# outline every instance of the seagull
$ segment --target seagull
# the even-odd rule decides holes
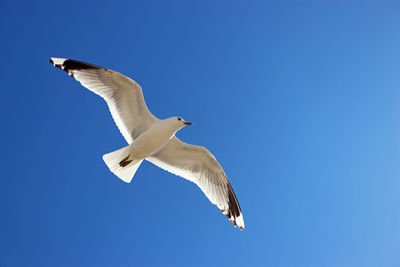
[[[223,169],[215,158],[205,147],[192,145],[181,141],[175,136],[176,132],[184,127],[193,124],[180,117],[173,117],[165,119],[158,119],[147,108],[140,85],[128,77],[118,72],[91,64],[69,59],[52,57],[49,61],[56,67],[66,72],[85,87],[103,98],[107,104],[114,120],[121,133],[129,145],[113,152],[104,155],[103,159],[111,172],[125,182],[130,183],[139,166],[144,159],[169,172],[195,183],[213,204],[217,206],[230,221],[242,231],[245,227],[242,213],[239,203]]]

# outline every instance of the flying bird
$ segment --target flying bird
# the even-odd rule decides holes
[[[179,129],[192,124],[179,117],[173,117],[165,119],[158,119],[147,108],[140,85],[131,79],[115,71],[79,61],[68,59],[51,57],[50,61],[54,66],[66,72],[85,87],[101,97],[106,101],[116,125],[129,145],[113,152],[104,155],[103,159],[111,172],[124,181],[130,183],[139,166],[144,159],[167,171],[184,178],[197,184],[211,202],[217,206],[228,218],[234,226],[242,230],[245,226],[241,210],[235,194],[222,168],[216,159],[205,147],[188,144],[178,139],[175,134]]]

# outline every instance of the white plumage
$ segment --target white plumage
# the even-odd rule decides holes
[[[233,224],[243,230],[244,224],[242,213],[234,192],[222,168],[213,155],[204,147],[191,145],[181,141],[175,136],[175,132],[189,124],[179,117],[175,117],[164,120],[159,120],[149,111],[145,103],[141,87],[133,80],[117,72],[83,62],[60,58],[51,58],[50,62],[70,75],[91,91],[101,96],[106,102],[114,120],[129,146],[103,156],[106,163],[112,172],[126,182],[130,182],[133,176],[143,159],[147,160],[163,169],[197,184],[211,202],[217,206],[229,219]]]

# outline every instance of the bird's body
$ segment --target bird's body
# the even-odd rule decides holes
[[[104,161],[112,172],[124,181],[129,183],[132,179],[141,162],[145,159],[147,159],[157,153],[164,148],[179,129],[192,123],[185,122],[182,118],[174,117],[163,120],[156,120],[150,125],[148,129],[135,138],[131,144],[121,149],[107,154],[103,156]]]
[[[147,109],[140,86],[129,78],[117,72],[90,64],[78,61],[60,58],[51,58],[50,62],[55,66],[63,70],[80,82],[85,87],[104,98],[108,105],[115,122],[129,145],[116,151],[104,155],[103,158],[109,169],[122,180],[129,183],[143,160],[147,160],[163,169],[196,183],[210,200],[214,204],[226,215],[233,224],[243,230],[244,224],[242,213],[234,192],[226,177],[225,173],[215,158],[206,148],[192,145],[182,142],[175,136],[176,132],[185,126],[191,124],[178,117],[173,117],[162,120],[158,119]]]
[[[165,147],[178,130],[184,126],[184,124],[176,123],[177,118],[170,118],[163,120],[159,120],[153,123],[150,128],[145,131],[137,137],[134,141],[131,146],[131,154],[136,158],[141,158],[143,159],[156,153]]]

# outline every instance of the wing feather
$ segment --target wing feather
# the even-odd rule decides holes
[[[121,133],[129,144],[138,136],[150,127],[154,122],[158,120],[148,109],[145,103],[141,87],[133,80],[117,72],[87,63],[63,58],[51,58],[50,61],[55,67],[62,69],[88,89],[102,97],[106,102],[109,108],[113,118]]]
[[[241,210],[235,194],[222,168],[213,155],[205,147],[191,145],[180,141],[177,137],[173,137],[169,143],[161,150],[145,159],[165,170],[182,177],[197,184],[211,202],[217,206],[228,218],[232,222],[234,226],[238,226],[242,231],[244,228],[244,222]]]

